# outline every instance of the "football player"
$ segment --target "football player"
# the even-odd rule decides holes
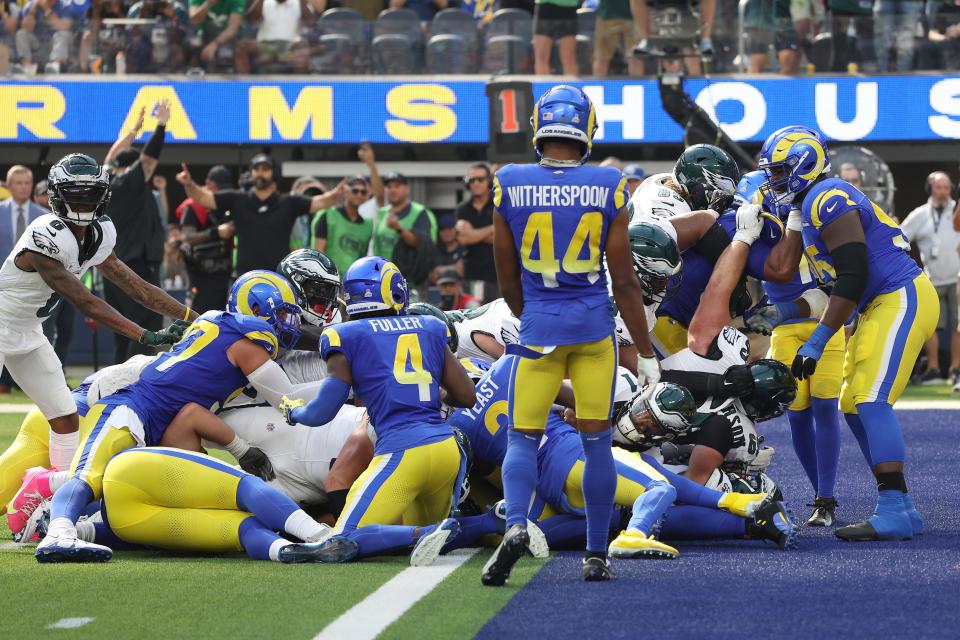
[[[501,292],[512,312],[521,320],[519,354],[510,388],[523,390],[511,397],[509,444],[503,470],[508,529],[503,541],[483,570],[482,581],[488,585],[504,585],[514,564],[527,549],[527,509],[537,479],[536,452],[551,407],[564,378],[570,378],[576,399],[577,418],[587,461],[583,481],[589,534],[582,572],[585,580],[610,580],[613,576],[606,558],[606,540],[617,474],[611,451],[610,401],[614,391],[617,349],[603,257],[612,279],[613,297],[638,347],[638,374],[654,384],[659,378],[659,369],[649,338],[643,307],[641,288],[632,270],[628,225],[626,180],[616,168],[585,166],[597,126],[596,113],[590,99],[578,88],[562,84],[549,90],[538,99],[532,116],[537,164],[507,165],[494,175],[494,249]]]
[[[842,379],[842,370],[845,342],[844,332],[838,331],[827,344],[815,372],[810,378],[798,381],[797,397],[787,412],[794,449],[815,492],[813,512],[806,522],[810,526],[834,526],[836,505],[834,487],[839,459],[840,443],[838,401]],[[828,295],[819,289],[817,279],[805,257],[800,257],[799,268],[787,284],[764,279],[762,285],[766,295],[762,303],[744,313],[744,321],[747,326],[761,333],[771,335],[769,356],[791,366],[798,349],[812,334],[828,300]],[[765,178],[761,171],[745,174],[738,188],[738,197],[744,202],[762,203],[767,211],[772,209],[758,190]]]
[[[351,388],[368,408],[376,435],[375,456],[352,486],[334,530],[335,535],[324,543],[324,558],[334,561],[350,561],[361,551],[357,539],[371,532],[367,527],[376,526],[378,535],[406,535],[407,527],[389,527],[400,519],[411,525],[434,523],[447,517],[455,503],[456,488],[465,471],[465,460],[449,426],[440,415],[440,386],[447,390],[446,403],[466,407],[474,402],[474,385],[448,347],[448,326],[432,316],[407,316],[408,285],[394,264],[375,255],[356,261],[345,274],[343,285],[350,322],[326,328],[321,337],[321,354],[326,359],[330,375],[322,381],[315,397],[307,404],[299,400],[284,399],[280,408],[288,422],[316,425],[328,423],[348,398]]]
[[[84,315],[120,334],[152,347],[177,342],[195,314],[157,287],[143,280],[118,259],[114,251],[116,231],[112,221],[102,215],[110,198],[109,178],[106,170],[88,155],[70,154],[52,166],[48,178],[49,200],[52,213],[41,216],[29,224],[0,269],[0,302],[4,310],[4,320],[0,332],[0,360],[50,424],[49,439],[50,462],[58,469],[68,468],[77,448],[79,418],[59,360],[40,327],[63,297]],[[79,278],[94,265],[107,278],[140,304],[160,314],[184,319],[158,332],[147,330],[126,318],[83,286]]]
[[[498,298],[474,310],[447,312],[447,316],[454,321],[454,327],[458,336],[458,346],[456,352],[458,358],[477,358],[492,363],[502,356],[507,345],[519,343],[519,320],[513,315],[504,298]]]
[[[243,275],[234,283],[226,312],[209,311],[198,319],[172,351],[160,355],[143,370],[137,382],[102,400],[90,409],[82,424],[84,441],[71,466],[71,477],[53,497],[50,528],[36,550],[38,562],[101,562],[109,560],[112,554],[108,547],[77,540],[74,525],[88,502],[101,496],[103,471],[110,457],[131,447],[159,444],[168,426],[182,407],[191,402],[206,406],[222,405],[234,394],[239,394],[249,384],[279,405],[281,397],[294,393],[289,379],[273,360],[281,343],[289,347],[299,336],[299,301],[290,283],[283,277],[268,271],[254,271]],[[269,460],[260,452],[243,442],[229,428],[218,426],[216,433],[202,433],[203,437],[223,445],[245,466],[264,475],[269,475]]]
[[[936,328],[940,305],[934,287],[909,254],[909,242],[895,221],[858,189],[842,179],[827,177],[828,151],[821,135],[807,130],[788,129],[771,134],[761,149],[759,164],[767,179],[761,188],[775,206],[792,205],[799,209],[803,244],[807,259],[821,281],[833,285],[830,299],[815,330],[799,349],[793,363],[793,372],[799,380],[813,376],[829,342],[855,312],[860,315],[846,351],[840,407],[877,479],[878,497],[875,513],[864,522],[836,529],[836,536],[846,540],[875,540],[908,539],[922,531],[922,520],[908,494],[904,475],[904,439],[892,407],[906,385],[920,349]]]

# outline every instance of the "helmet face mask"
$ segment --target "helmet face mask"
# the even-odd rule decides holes
[[[241,275],[232,286],[227,306],[228,311],[256,317],[267,322],[277,338],[279,346],[290,350],[297,342],[301,336],[300,317],[302,310],[302,301],[297,290],[287,278],[274,272],[263,270],[254,270]]]
[[[628,402],[622,403],[614,413],[614,425],[619,434],[628,442],[639,445],[658,444],[672,440],[687,433],[694,424],[697,407],[695,399],[688,389],[676,384],[660,382],[652,390],[648,387],[642,390]]]
[[[779,130],[770,135],[762,146],[758,163],[759,169],[763,171],[767,180],[760,187],[761,194],[775,207],[791,204],[798,194],[806,189],[821,176],[830,171],[830,160],[826,142],[822,135],[817,131],[803,126],[790,126]]]
[[[332,321],[339,307],[339,297],[341,289],[340,277],[336,266],[330,258],[321,252],[311,249],[299,249],[286,256],[278,266],[278,272],[287,277],[294,285],[303,300],[303,319],[312,326],[324,327]]]
[[[47,180],[48,188],[49,204],[53,213],[65,221],[78,226],[87,226],[103,214],[110,199],[110,186],[107,171],[92,158],[83,154],[72,154],[65,157],[51,167]]]

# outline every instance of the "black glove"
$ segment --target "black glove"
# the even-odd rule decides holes
[[[158,346],[176,343],[181,339],[191,323],[183,320],[176,320],[169,326],[156,332],[145,330],[138,341],[141,344],[148,346]]]
[[[727,397],[742,397],[748,395],[754,391],[754,381],[749,364],[730,366],[723,375],[723,394]]]
[[[239,458],[240,467],[246,472],[258,477],[266,482],[274,479],[276,475],[269,459],[263,451],[255,447],[251,447],[244,455]]]
[[[791,367],[791,371],[794,377],[798,380],[803,380],[809,378],[814,374],[818,360],[812,357],[802,355],[798,353],[793,362]]]

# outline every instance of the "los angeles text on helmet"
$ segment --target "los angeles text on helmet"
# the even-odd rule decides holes
[[[610,193],[609,187],[586,185],[522,185],[506,187],[507,196],[511,204],[516,207],[563,207],[578,206],[594,208],[601,208],[606,206]]]

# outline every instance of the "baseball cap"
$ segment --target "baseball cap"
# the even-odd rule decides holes
[[[455,268],[456,267],[448,266],[439,268],[436,282],[438,285],[452,283],[460,282],[461,279]]]
[[[345,178],[347,186],[351,186],[358,183],[366,185],[370,183],[364,175],[356,174]]]
[[[456,215],[452,214],[445,214],[437,216],[438,228],[443,229],[447,229],[455,227],[456,223]]]
[[[251,159],[249,164],[250,168],[260,165],[264,164],[268,166],[272,169],[274,168],[274,162],[272,158],[268,155],[264,153],[261,153],[256,155]]]
[[[646,176],[645,172],[641,166],[637,164],[629,164],[624,168],[623,173],[627,180],[643,180]]]
[[[389,172],[384,176],[382,180],[384,184],[395,181],[400,183],[407,184],[408,182],[407,178],[402,173],[396,172]]]
[[[233,176],[229,169],[223,165],[214,165],[208,172],[206,178],[217,185],[220,189],[229,189],[233,187]]]
[[[38,181],[34,188],[34,196],[38,196],[45,195],[48,190],[48,182],[46,179],[42,179]]]

